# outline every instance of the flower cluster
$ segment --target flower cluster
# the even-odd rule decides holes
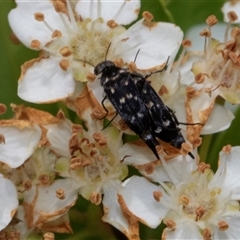
[[[21,73],[18,83],[18,97],[32,103],[46,103],[60,102],[70,110],[59,110],[56,115],[33,108],[21,105],[11,104],[14,118],[0,120],[0,172],[1,198],[0,239],[29,239],[41,235],[46,239],[54,239],[54,233],[73,233],[69,213],[80,196],[92,204],[103,206],[103,220],[119,230],[129,239],[140,239],[139,221],[153,229],[164,222],[165,226],[161,239],[237,239],[240,233],[238,223],[240,219],[239,205],[240,195],[240,178],[238,173],[239,165],[240,147],[225,146],[220,153],[218,170],[214,173],[206,159],[200,159],[199,148],[203,141],[201,135],[215,133],[229,128],[234,117],[232,112],[217,101],[220,97],[232,104],[240,104],[239,85],[239,28],[230,26],[232,22],[237,22],[238,4],[226,3],[223,8],[227,24],[224,42],[214,38],[211,30],[217,22],[216,16],[208,16],[206,28],[199,35],[205,38],[204,49],[199,53],[188,51],[192,41],[183,38],[183,32],[179,27],[171,23],[153,21],[154,17],[149,11],[144,11],[139,19],[140,1],[87,1],[55,0],[25,2],[16,0],[17,6],[9,12],[9,24],[16,37],[27,47],[39,52],[39,56],[24,63],[21,68]],[[114,85],[117,80],[128,89],[123,98],[115,93],[120,85]],[[131,112],[131,117],[127,106],[132,111],[137,107],[139,103],[142,112]],[[149,87],[152,99],[145,95],[145,86]],[[6,106],[0,103],[0,115],[4,114]],[[169,113],[176,128],[163,113]],[[129,78],[133,78],[134,90],[130,85]],[[133,167],[138,171],[138,175],[131,174]],[[135,118],[141,119],[136,128]],[[120,118],[122,112],[126,114],[126,118]],[[103,78],[106,68],[109,74]],[[146,126],[145,117],[151,126]],[[140,95],[132,95],[137,91]],[[108,90],[112,95],[106,95]],[[139,126],[143,129],[140,133]],[[120,105],[128,101],[126,105]]]

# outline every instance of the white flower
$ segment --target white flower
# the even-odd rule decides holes
[[[162,238],[169,239],[205,239],[209,238],[218,239],[238,239],[240,231],[236,224],[239,223],[240,217],[239,207],[240,191],[240,177],[238,172],[240,161],[239,162],[240,147],[234,147],[226,146],[220,154],[219,167],[215,174],[210,170],[209,166],[203,163],[198,164],[198,168],[194,171],[194,163],[187,163],[183,158],[182,162],[177,161],[173,163],[162,161],[164,168],[156,174],[153,180],[159,182],[161,186],[156,186],[144,178],[135,176],[125,181],[122,186],[119,192],[119,197],[123,203],[124,201],[123,210],[130,214],[130,213],[138,219],[152,228],[156,228],[163,220],[167,227],[163,233]],[[163,182],[163,177],[159,176],[160,172],[165,173],[165,178],[168,179],[168,184]]]
[[[109,127],[101,132],[100,124],[98,129],[92,130],[93,131],[92,135],[87,132],[79,125],[74,125],[67,119],[60,123],[44,126],[48,129],[47,138],[51,144],[50,148],[63,157],[56,160],[55,169],[61,176],[74,178],[76,182],[76,187],[80,190],[80,194],[89,199],[96,204],[101,203],[102,188],[106,182],[113,179],[120,180],[124,178],[127,173],[127,169],[125,165],[121,164],[118,154],[119,149],[122,143],[121,136],[118,130],[114,129],[113,127]],[[114,141],[114,145],[110,143]]]
[[[29,214],[24,216],[28,229],[35,227],[41,229],[41,225],[58,218],[64,214],[74,205],[78,195],[72,179],[55,179],[56,173],[54,169],[54,165],[58,158],[47,148],[37,148],[34,152],[22,166],[16,169],[10,169],[5,165],[1,165],[1,173],[2,173],[13,182],[18,191],[18,198],[22,200],[25,211]]]
[[[206,21],[208,25],[208,28],[203,30],[200,34],[201,36],[205,37],[205,42],[203,52],[195,53],[191,53],[196,56],[192,66],[192,71],[195,76],[195,83],[188,87],[186,93],[186,101],[185,103],[188,122],[199,122],[206,125],[204,128],[200,125],[196,125],[191,128],[187,128],[187,136],[190,141],[194,143],[195,139],[201,134],[209,134],[225,130],[230,126],[231,122],[234,118],[234,116],[231,111],[215,103],[217,97],[220,96],[229,102],[235,104],[240,102],[238,78],[239,73],[237,51],[238,47],[238,37],[237,29],[231,31],[232,40],[229,38],[230,24],[225,28],[224,42],[220,42],[214,38],[215,36],[212,31],[213,26],[217,24],[217,20],[214,15],[208,17]],[[230,21],[233,21],[234,17],[232,17]]]
[[[220,42],[213,38],[211,31],[211,27],[217,23],[217,19],[213,16],[209,16],[207,20],[208,25],[208,29],[206,29],[200,34],[206,37],[206,43],[204,47],[204,53],[201,60],[197,61],[193,66],[193,72],[194,72],[196,81],[199,85],[199,89],[203,86],[202,90],[206,96],[209,95],[208,99],[209,102],[213,102],[218,95],[222,97],[227,101],[233,104],[236,104],[240,102],[239,79],[239,74],[240,74],[238,65],[239,60],[238,53],[238,45],[239,39],[238,34],[239,34],[237,29],[233,28],[231,32],[231,39],[228,39],[229,26],[226,29],[224,42]]]
[[[180,44],[179,36],[182,37],[182,33],[180,29],[172,24],[168,23],[150,23],[146,20],[142,19],[136,23],[127,30],[119,24],[128,24],[137,18],[140,6],[140,1],[113,1],[109,6],[109,2],[101,1],[87,2],[79,1],[75,3],[67,0],[65,5],[62,1],[53,1],[41,1],[27,2],[17,1],[17,7],[10,12],[9,17],[9,22],[11,27],[16,35],[27,47],[39,50],[43,50],[44,54],[40,57],[27,62],[22,67],[22,73],[19,80],[18,95],[25,100],[36,103],[57,101],[74,95],[76,84],[75,80],[82,81],[87,81],[89,74],[93,72],[93,66],[106,59],[106,53],[109,60],[113,60],[121,58],[126,62],[133,61],[138,49],[141,49],[141,53],[138,58],[138,67],[147,69],[164,63],[169,55],[168,49],[172,49],[177,41]],[[107,49],[111,43],[111,47],[107,53]]]
[[[103,221],[110,223],[129,237],[135,234],[135,230],[130,227],[128,221],[123,215],[119,204],[117,200],[117,192],[122,183],[121,181],[127,176],[128,170],[126,165],[121,162],[120,154],[120,150],[122,147],[122,135],[115,127],[109,127],[101,131],[103,125],[98,121],[94,121],[90,118],[90,114],[88,111],[84,114],[88,120],[89,132],[85,131],[80,125],[72,124],[69,120],[65,119],[61,122],[44,126],[48,129],[47,138],[50,144],[50,148],[56,153],[61,156],[55,163],[55,169],[58,174],[66,179],[71,178],[76,182],[73,184],[74,188],[78,190],[81,195],[95,204],[103,203],[104,211]]]

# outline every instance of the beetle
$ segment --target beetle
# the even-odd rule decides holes
[[[141,99],[139,90],[133,79],[133,77],[127,69],[122,68],[118,67],[111,61],[105,60],[97,65],[94,69],[94,74],[100,78],[100,83],[104,90],[105,95],[101,103],[106,112],[107,116],[108,111],[103,102],[107,99],[110,101],[116,110],[116,114],[110,122],[119,114],[131,130],[137,134],[148,146],[152,151],[158,160],[159,158],[156,148],[159,143],[156,138],[154,131],[152,118],[149,110],[143,100]]]
[[[161,140],[169,144],[178,149],[181,149],[181,145],[185,142],[185,140],[181,132],[177,118],[172,109],[165,105],[160,97],[153,88],[147,80],[151,75],[156,72],[153,72],[145,76],[138,73],[130,73],[140,93],[140,97],[148,109],[152,119],[154,135]],[[193,153],[189,152],[189,156],[194,159]]]

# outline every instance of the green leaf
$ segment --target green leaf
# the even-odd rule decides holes
[[[205,23],[206,18],[211,15],[215,15],[219,20],[220,21],[222,21],[223,17],[222,13],[221,12],[221,7],[223,6],[224,0],[197,0],[193,1],[187,0],[173,0],[169,2],[168,8],[169,10],[172,14],[175,21],[175,24],[181,27],[181,28],[184,32],[191,27],[192,27],[197,24],[204,23]]]

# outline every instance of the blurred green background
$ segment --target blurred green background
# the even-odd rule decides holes
[[[15,7],[14,1],[1,0],[0,5],[0,93],[0,101],[9,107],[9,103],[23,103],[26,105],[46,110],[55,114],[58,110],[61,104],[39,105],[24,103],[17,95],[17,81],[20,75],[20,66],[26,61],[38,56],[38,52],[30,50],[21,44],[14,44],[11,40],[11,30],[8,24],[8,12]],[[196,24],[205,23],[205,19],[212,14],[216,15],[219,21],[223,20],[221,10],[224,0],[185,0],[151,1],[143,0],[141,7],[141,12],[148,10],[153,13],[155,17],[155,21],[163,21],[172,22],[181,27],[184,32]],[[71,221],[75,234],[71,235],[57,235],[56,239],[80,239],[84,240],[119,239],[126,239],[121,233],[101,221],[102,211],[102,206],[94,206],[80,197],[75,208],[70,211],[71,217]],[[216,162],[218,158],[218,154],[222,147],[227,144],[236,145],[240,145],[240,138],[236,131],[239,131],[239,124],[240,114],[238,110],[236,117],[231,126],[228,130],[218,134],[209,135],[204,137],[203,144],[200,155],[205,157],[201,160],[212,163],[216,168]],[[160,239],[161,233],[160,228],[153,230],[141,225],[141,235],[142,239]],[[12,113],[10,109],[0,118],[8,118],[12,117]]]

